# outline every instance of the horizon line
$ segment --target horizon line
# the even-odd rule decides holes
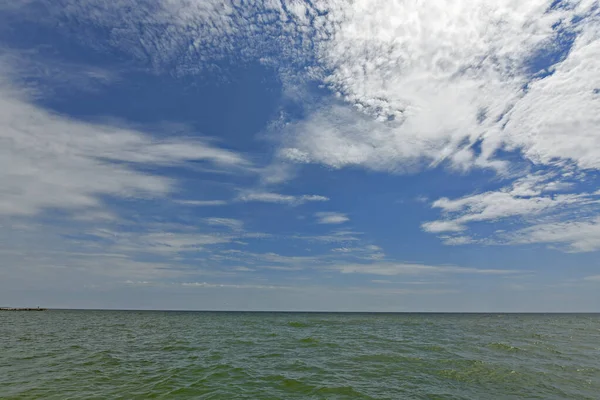
[[[331,310],[327,311],[311,310],[235,310],[203,309],[140,309],[118,308],[83,308],[39,307],[51,311],[115,311],[158,312],[186,312],[209,313],[274,313],[333,314],[481,314],[576,314],[600,314],[600,311],[341,311]]]

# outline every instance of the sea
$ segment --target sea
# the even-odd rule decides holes
[[[421,314],[287,313],[50,310],[41,312],[0,312],[0,399],[424,399],[600,399],[600,314]]]

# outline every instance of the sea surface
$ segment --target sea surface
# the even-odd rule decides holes
[[[368,399],[600,399],[600,315],[452,314],[370,314],[248,313],[123,311],[83,311],[52,310],[44,312],[0,312],[0,399]]]

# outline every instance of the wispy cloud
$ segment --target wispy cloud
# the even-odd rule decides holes
[[[369,245],[365,246],[354,246],[336,247],[331,249],[332,252],[351,256],[361,259],[366,260],[381,260],[385,259],[385,254],[382,249],[378,246],[374,245]]]
[[[190,288],[217,288],[240,289],[290,289],[286,286],[270,285],[263,285],[241,284],[224,284],[201,282],[184,282],[179,285]]]
[[[319,224],[340,224],[349,221],[349,219],[346,215],[342,213],[332,212],[319,212],[315,214],[317,218]]]
[[[50,98],[56,94],[57,90],[64,89],[76,90],[86,92],[96,92],[120,80],[119,71],[100,67],[94,65],[80,64],[56,59],[49,55],[36,49],[19,50],[5,46],[5,43],[0,43],[0,81],[9,82],[19,87],[22,92],[26,92],[29,96],[37,99],[44,98]]]
[[[199,233],[185,233],[165,232],[163,233],[129,234],[119,234],[117,242],[114,247],[122,251],[130,251],[160,253],[177,253],[193,251],[200,251],[206,246],[232,242],[233,238],[227,235]]]
[[[525,271],[519,270],[497,269],[481,269],[452,266],[436,266],[420,264],[396,263],[389,263],[356,264],[344,264],[336,265],[329,267],[347,275],[348,274],[381,275],[385,276],[404,275],[450,274],[464,274],[487,275],[503,275],[520,274]]]
[[[180,204],[190,206],[206,207],[213,206],[221,206],[226,205],[229,203],[227,201],[223,200],[174,200],[174,202]]]
[[[223,226],[236,231],[241,231],[244,225],[243,221],[231,218],[211,217],[204,220],[210,225]]]
[[[238,168],[249,164],[240,154],[218,148],[198,140],[157,140],[148,134],[130,129],[84,122],[48,112],[28,102],[26,98],[18,97],[20,92],[0,86],[0,215],[34,215],[46,209],[61,209],[69,211],[90,209],[103,210],[102,196],[125,197],[164,197],[173,190],[173,180],[160,175],[141,171],[138,167],[184,165],[188,161],[204,161],[225,168]]]
[[[600,239],[595,231],[600,232],[597,218],[590,217],[600,210],[600,196],[594,193],[585,192],[575,193],[560,193],[566,190],[573,190],[573,183],[562,180],[553,173],[540,174],[538,173],[519,178],[509,186],[496,190],[454,199],[442,198],[432,202],[432,207],[442,209],[443,219],[422,223],[423,230],[433,233],[445,233],[441,236],[445,244],[456,245],[487,242],[460,233],[467,230],[471,224],[479,222],[496,223],[503,220],[517,221],[521,227],[512,233],[500,232],[493,237],[488,238],[487,243],[499,242],[516,244],[533,243],[564,243],[570,246],[571,251],[593,251],[600,247]]]
[[[249,192],[241,194],[238,198],[238,201],[247,202],[257,202],[276,203],[292,205],[300,205],[307,202],[320,202],[329,201],[329,198],[318,195],[302,195],[298,196],[292,195],[287,195],[269,192]]]
[[[335,231],[328,234],[320,235],[296,235],[289,237],[292,239],[321,242],[328,243],[341,243],[356,242],[360,240],[359,236],[362,234],[358,232],[342,230],[338,230],[340,231]]]
[[[505,235],[505,239],[510,243],[515,244],[523,244],[540,243],[556,245],[564,245],[567,251],[572,252],[588,252],[600,250],[600,217],[589,218],[573,221],[537,224]]]
[[[284,255],[273,252],[259,253],[249,251],[231,250],[227,250],[218,255],[213,255],[210,259],[221,260],[237,263],[244,263],[251,266],[252,269],[269,269],[296,270],[310,268],[327,259],[327,257],[319,256],[293,255]]]

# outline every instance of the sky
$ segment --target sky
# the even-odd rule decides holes
[[[596,0],[456,0],[452,1],[386,0],[229,1],[207,0],[28,0],[0,2],[0,305],[75,308],[327,311],[600,312],[600,3]]]

